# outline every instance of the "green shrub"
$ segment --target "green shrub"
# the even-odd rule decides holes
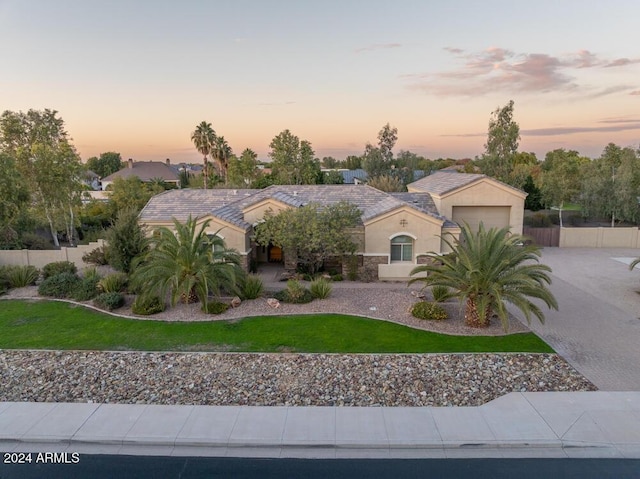
[[[431,287],[431,291],[433,298],[436,303],[444,302],[453,297],[452,293],[449,287],[441,285],[435,285]]]
[[[335,274],[331,276],[332,281],[337,281],[335,282],[343,281],[343,277],[342,274]]]
[[[148,241],[142,228],[138,222],[138,210],[130,208],[119,211],[116,219],[109,230],[107,230],[107,240],[109,244],[109,251],[108,255],[109,263],[114,269],[128,273],[132,271],[135,259],[144,255],[148,247]]]
[[[218,301],[211,301],[204,304],[201,308],[203,312],[210,314],[220,314],[228,310],[229,306],[228,304]]]
[[[419,319],[430,320],[444,320],[448,317],[447,313],[443,307],[438,304],[426,301],[422,301],[414,304],[412,308],[411,313],[413,316]]]
[[[90,251],[82,256],[82,261],[88,264],[101,265],[108,265],[108,260],[107,249],[104,245]]]
[[[323,278],[319,278],[319,279],[312,281],[309,288],[311,293],[314,298],[321,299],[325,299],[329,297],[332,291],[332,285],[327,279]]]
[[[91,267],[89,267],[85,268],[82,272],[82,277],[86,279],[94,279],[98,282],[101,278],[101,276],[95,266]]]
[[[46,264],[43,268],[43,278],[46,279],[53,276],[63,273],[70,273],[74,275],[77,273],[77,268],[75,264],[71,262],[67,261],[60,261]]]
[[[17,288],[34,285],[39,277],[39,270],[33,266],[6,266],[2,275],[6,280],[8,288]]]
[[[310,302],[313,300],[313,294],[296,280],[287,280],[287,289],[281,291],[274,294],[274,297],[280,301],[285,303],[302,304]]]
[[[47,277],[38,287],[38,293],[43,296],[58,298],[68,298],[81,280],[77,275],[69,272],[64,272],[62,273]]]
[[[525,224],[532,227],[551,227],[551,221],[548,215],[542,212],[538,212],[526,218]]]
[[[89,276],[83,278],[79,281],[71,292],[71,296],[74,300],[79,301],[85,301],[90,300],[97,296],[99,292],[97,287],[98,285],[99,277],[94,276],[94,277]]]
[[[263,292],[264,286],[262,280],[259,276],[251,274],[247,275],[242,286],[242,295],[243,299],[255,299],[261,297]]]
[[[349,281],[356,281],[358,276],[358,257],[354,255],[350,255],[348,259],[347,268],[347,277]]]
[[[150,315],[155,314],[161,312],[165,310],[165,303],[158,296],[154,296],[138,295],[132,305],[132,313],[140,315]]]
[[[114,310],[123,306],[125,302],[125,298],[121,293],[117,292],[106,292],[100,294],[93,299],[93,304],[98,307],[110,311]]]
[[[22,243],[23,248],[31,250],[48,250],[53,248],[52,243],[47,239],[37,234],[33,233],[23,233],[20,238]]]
[[[98,289],[104,293],[117,293],[125,291],[128,283],[128,277],[126,273],[121,272],[118,272],[107,275],[98,282]]]
[[[10,287],[10,283],[9,280],[6,275],[6,266],[4,267],[0,266],[0,295],[6,293]]]

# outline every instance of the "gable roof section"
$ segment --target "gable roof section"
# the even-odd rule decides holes
[[[180,221],[186,221],[190,215],[195,218],[211,215],[214,210],[218,210],[229,204],[254,193],[260,190],[246,190],[212,189],[208,190],[198,189],[178,189],[166,191],[151,198],[142,210],[139,216],[140,221],[171,221],[173,217]]]
[[[524,195],[523,191],[506,184],[484,174],[476,174],[460,173],[452,171],[445,172],[439,171],[409,184],[408,187],[439,196],[443,196],[460,188],[470,185],[483,179],[486,179],[510,190],[519,195]]]
[[[164,162],[157,162],[149,161],[147,162],[134,162],[132,167],[126,167],[102,179],[102,181],[107,182],[113,181],[119,177],[125,179],[132,176],[137,176],[142,182],[150,181],[156,178],[160,178],[166,181],[171,181],[175,182],[179,180],[178,173]]]
[[[170,190],[152,198],[140,214],[140,221],[170,221],[172,216],[181,221],[186,220],[190,214],[194,217],[210,216],[246,229],[252,226],[244,220],[243,211],[259,202],[272,199],[296,208],[311,203],[317,203],[320,207],[336,204],[342,201],[347,201],[357,206],[361,212],[361,221],[367,221],[401,207],[407,207],[446,222],[445,218],[439,215],[433,201],[428,193],[399,193],[389,194],[365,185],[274,185],[262,190],[239,190],[217,189],[207,190],[195,189]]]

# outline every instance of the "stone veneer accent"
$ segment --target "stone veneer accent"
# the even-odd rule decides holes
[[[378,264],[388,264],[388,256],[370,256],[356,255],[358,262],[358,266],[357,273],[359,281],[370,282],[378,280]],[[345,279],[348,279],[349,265],[349,259],[347,256],[343,262],[342,272]]]

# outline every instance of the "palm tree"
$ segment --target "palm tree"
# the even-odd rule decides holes
[[[511,303],[523,312],[529,324],[532,313],[540,322],[544,322],[544,315],[539,306],[530,300],[530,298],[540,299],[550,308],[558,310],[557,301],[547,287],[552,282],[548,274],[552,270],[546,265],[539,264],[540,248],[534,245],[527,245],[521,235],[511,235],[508,228],[486,230],[481,222],[478,231],[474,231],[466,224],[462,226],[460,239],[453,242],[443,237],[443,240],[453,252],[446,254],[429,253],[434,259],[433,263],[413,268],[411,275],[427,272],[427,276],[416,277],[410,280],[410,284],[419,281],[424,282],[426,286],[440,285],[449,287],[452,291],[452,295],[465,302],[465,320],[468,325],[474,327],[487,327],[494,312],[501,321],[506,332],[508,328],[508,314],[505,302]]]
[[[227,183],[227,172],[230,159],[233,153],[231,148],[226,141],[223,136],[217,137],[214,145],[212,149],[212,155],[216,160],[218,166],[218,170],[220,175],[224,180],[225,184]]]
[[[166,227],[159,228],[156,235],[151,241],[153,246],[148,253],[144,261],[134,272],[132,280],[135,285],[146,294],[158,296],[163,299],[170,293],[172,306],[176,304],[179,297],[184,303],[195,297],[205,305],[210,293],[219,296],[222,289],[235,292],[238,282],[243,274],[240,264],[240,256],[233,250],[227,249],[222,239],[218,235],[209,236],[205,232],[210,220],[205,221],[198,229],[196,220],[189,217],[185,224],[174,219],[175,232]]]
[[[204,167],[203,171],[204,179],[204,189],[207,189],[208,161],[208,156],[212,151],[216,142],[216,135],[210,123],[202,121],[191,135],[191,139],[199,153],[201,153],[204,157]]]

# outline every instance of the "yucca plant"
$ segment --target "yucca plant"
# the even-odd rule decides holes
[[[453,252],[445,254],[429,253],[439,261],[413,268],[411,275],[427,272],[427,275],[410,279],[409,284],[419,281],[428,286],[440,285],[450,288],[454,297],[458,297],[465,302],[465,320],[468,325],[474,327],[487,327],[492,316],[496,313],[506,331],[508,327],[508,313],[505,303],[510,303],[520,309],[529,323],[534,315],[540,322],[544,322],[544,314],[538,305],[532,302],[530,298],[540,299],[551,309],[558,309],[557,301],[547,287],[551,282],[549,267],[539,263],[540,250],[538,246],[524,244],[522,235],[511,235],[508,228],[498,229],[494,228],[487,230],[481,222],[477,231],[472,230],[467,223],[462,226],[459,240],[454,241],[446,237],[441,238]]]
[[[263,281],[259,276],[251,274],[246,276],[243,282],[242,289],[242,297],[245,299],[254,299],[258,298],[262,295],[264,288]]]
[[[7,280],[10,288],[17,288],[34,285],[39,277],[40,272],[36,267],[28,265],[21,266],[9,266],[5,267],[4,276]]]
[[[320,278],[315,280],[310,283],[309,289],[314,298],[319,299],[325,299],[329,297],[332,291],[332,285],[326,278]]]
[[[104,293],[116,293],[125,291],[128,281],[128,277],[126,273],[121,272],[118,272],[107,275],[98,282],[98,289]]]
[[[219,297],[221,289],[231,292],[237,292],[237,286],[243,274],[240,264],[240,258],[236,251],[227,249],[222,239],[216,235],[209,237],[206,232],[210,220],[207,220],[198,227],[196,220],[189,217],[185,224],[174,219],[175,232],[165,227],[159,228],[156,236],[151,240],[152,246],[140,266],[136,268],[132,276],[132,281],[137,289],[147,294],[153,294],[163,299],[169,293],[172,306],[180,299],[185,299],[194,294],[202,304],[207,302],[210,293]]]

